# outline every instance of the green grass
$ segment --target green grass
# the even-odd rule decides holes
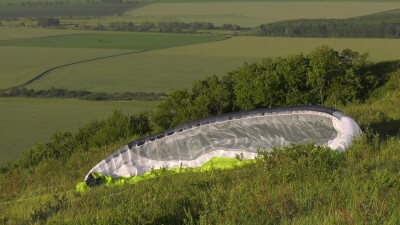
[[[0,179],[7,180],[8,184],[3,186],[2,193],[16,194],[23,197],[0,203],[4,213],[0,218],[8,224],[18,224],[22,222],[47,222],[53,224],[215,224],[380,224],[385,222],[389,224],[397,224],[400,218],[398,212],[399,178],[398,169],[400,156],[398,152],[399,138],[391,138],[380,143],[366,137],[344,153],[338,153],[330,150],[308,146],[277,150],[270,156],[253,164],[231,170],[217,170],[201,173],[186,173],[160,177],[140,182],[136,184],[110,188],[104,187],[95,188],[81,195],[73,192],[73,183],[81,180],[79,173],[84,174],[87,167],[107,152],[100,149],[93,149],[87,152],[79,152],[62,164],[55,160],[49,160],[36,168],[29,174],[27,170],[20,174],[11,173]]]
[[[122,92],[126,91],[159,92],[167,92],[174,88],[190,87],[192,82],[197,79],[203,78],[213,74],[223,74],[241,64],[250,58],[240,57],[216,57],[198,56],[194,55],[188,56],[184,55],[180,56],[164,54],[156,54],[159,52],[150,52],[146,53],[135,54],[128,57],[119,57],[112,60],[103,60],[85,63],[80,65],[67,67],[51,72],[45,77],[27,86],[28,88],[41,89],[50,86],[88,90],[96,92]]]
[[[47,16],[48,17],[67,17],[102,16],[106,16],[115,15],[123,13],[127,9],[133,8],[133,5],[113,4],[65,4],[63,5],[37,5],[21,6],[23,5],[4,6],[0,8],[0,18],[25,18],[29,17],[34,18]]]
[[[2,63],[0,69],[0,89],[2,89],[20,85],[35,77],[40,73],[50,68],[69,63],[84,60],[106,56],[120,54],[129,51],[102,49],[88,49],[46,48],[24,47],[0,47],[0,60]]]
[[[34,145],[34,143],[48,141],[52,133],[59,131],[72,130],[91,120],[103,118],[108,115],[115,109],[119,109],[127,113],[133,113],[154,108],[158,102],[140,102],[136,101],[118,102],[100,102],[86,101],[71,99],[48,99],[14,98],[0,98],[0,165],[4,165],[8,162],[20,158],[23,151]]]
[[[105,148],[93,148],[86,151],[77,151],[70,157],[63,161],[53,158],[42,161],[38,166],[31,168],[16,168],[0,175],[0,221],[6,224],[36,223],[67,224],[237,224],[399,224],[400,218],[398,201],[400,194],[400,155],[398,149],[400,142],[399,131],[400,112],[400,72],[396,72],[388,83],[376,91],[368,103],[339,107],[358,121],[365,131],[363,136],[347,152],[341,153],[308,145],[276,150],[256,163],[229,170],[214,170],[203,173],[187,173],[165,176],[140,182],[134,185],[127,185],[112,188],[102,187],[95,188],[84,194],[74,192],[75,184],[83,179],[84,174],[94,165],[117,148],[130,140],[123,140]],[[387,129],[393,125],[395,131]]]
[[[86,33],[90,31],[73,30],[53,29],[36,28],[20,27],[0,26],[0,41],[14,39],[20,39],[31,38],[40,37],[51,36],[64,35],[73,34]]]
[[[15,40],[8,40],[0,41],[0,46],[34,47],[84,48],[111,49],[149,50],[159,49],[172,47],[188,45],[221,40],[226,39],[222,36],[212,35],[199,35],[169,34],[147,33],[108,33],[100,33],[66,35],[58,36],[44,37]]]
[[[130,91],[159,92],[167,92],[173,88],[190,87],[193,81],[215,74],[220,76],[240,65],[245,61],[251,62],[259,60],[264,57],[271,57],[286,56],[300,52],[308,53],[312,49],[323,44],[326,44],[338,50],[350,48],[360,52],[369,52],[371,60],[376,61],[395,59],[400,59],[400,48],[396,40],[380,39],[322,39],[288,38],[240,37],[236,37],[224,41],[153,51],[90,62],[63,68],[52,72],[42,79],[28,86],[35,89],[46,89],[52,87],[71,89],[81,89],[93,91],[117,92]]]
[[[192,35],[145,33],[121,33],[99,32],[100,33],[83,34],[65,35],[0,41],[0,60],[2,63],[0,70],[0,89],[21,85],[47,70],[54,67],[74,62],[131,52],[135,50],[150,50],[201,43],[209,41],[215,41],[224,39],[224,36],[210,35]],[[95,79],[88,81],[88,84],[99,82]],[[15,31],[10,33],[20,37],[20,34],[14,30]],[[109,69],[116,68],[112,65]],[[27,36],[32,35],[29,31]],[[51,31],[46,34],[51,34]],[[49,30],[42,30],[46,32]]]
[[[182,21],[186,22],[201,21],[209,21],[219,26],[225,23],[230,23],[237,24],[243,27],[255,27],[262,24],[285,20],[305,18],[309,19],[330,18],[346,18],[360,16],[400,8],[400,4],[394,2],[390,3],[374,2],[365,3],[355,2],[277,2],[218,2],[201,2],[188,3],[182,1],[178,3],[160,3],[152,4],[126,12],[120,19],[136,21],[151,21],[155,22],[162,21]]]

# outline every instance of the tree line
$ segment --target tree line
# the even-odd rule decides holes
[[[259,35],[267,36],[286,37],[316,37],[325,38],[332,37],[330,38],[340,37],[363,38],[400,38],[400,11],[394,11],[394,12],[347,19],[304,19],[285,21],[260,25],[258,28]]]
[[[49,89],[45,90],[40,90],[28,89],[24,87],[20,88],[13,88],[8,92],[0,93],[0,97],[17,97],[56,98],[75,98],[83,100],[100,101],[108,101],[127,100],[150,101],[159,101],[166,98],[167,95],[164,93],[157,93],[135,92],[112,93],[92,92],[80,90],[72,90],[55,88],[53,87]]]
[[[183,22],[160,22],[156,23],[150,22],[136,23],[124,21],[115,21],[110,23],[107,25],[99,24],[95,26],[91,27],[85,27],[88,29],[100,30],[123,31],[129,31],[134,32],[132,31],[142,32],[155,31],[165,33],[195,33],[199,30],[213,30],[217,29],[230,30],[235,31],[240,30],[240,26],[233,24],[223,24],[222,27],[216,27],[213,23],[209,22],[197,22],[199,21],[187,23]]]
[[[111,31],[143,32],[147,32],[152,31],[166,33],[195,33],[199,30],[215,30],[219,29],[226,30],[237,31],[241,29],[239,25],[233,24],[223,24],[222,27],[216,27],[213,23],[209,22],[192,22],[188,23],[182,22],[157,22],[159,23],[149,22],[136,23],[129,21],[113,21],[106,25],[102,24],[101,23],[93,26],[86,25],[81,28],[90,30]],[[62,27],[59,19],[55,18],[37,18],[37,26],[44,27]]]
[[[300,54],[284,58],[280,57],[275,59],[267,58],[257,63],[246,63],[222,77],[212,76],[202,80],[195,81],[190,89],[175,90],[168,94],[168,98],[160,103],[158,107],[151,116],[152,126],[157,132],[189,121],[233,111],[248,110],[256,108],[290,105],[323,105],[334,106],[362,102],[367,98],[373,90],[387,82],[390,72],[400,69],[400,61],[373,63],[368,60],[368,54],[364,54],[348,49],[339,52],[327,46],[322,46],[315,49],[308,55]]]
[[[54,158],[61,160],[66,159],[76,151],[85,151],[94,147],[103,147],[130,138],[136,138],[161,131],[189,121],[229,112],[265,107],[311,104],[334,106],[338,104],[356,103],[365,101],[376,88],[386,83],[391,73],[400,69],[400,61],[391,61],[376,63],[368,62],[368,55],[359,53],[348,49],[339,52],[327,46],[322,46],[315,49],[308,55],[300,54],[284,58],[267,58],[257,63],[246,63],[220,78],[214,75],[202,80],[195,81],[190,89],[186,88],[171,91],[155,110],[131,115],[116,111],[106,119],[93,121],[74,132],[60,132],[53,135],[50,142],[37,145],[25,152],[22,159],[1,169],[0,172],[6,172],[13,167],[19,167],[28,168],[39,164],[42,160]]]

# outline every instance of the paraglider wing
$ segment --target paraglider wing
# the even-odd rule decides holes
[[[248,111],[225,114],[188,123],[142,139],[127,144],[99,163],[90,170],[84,179],[87,180],[90,174],[95,172],[114,177],[128,177],[142,175],[150,170],[166,167],[170,168],[189,167],[199,167],[214,157],[223,157],[230,158],[239,155],[246,159],[256,158],[258,149],[269,150],[275,147],[282,147],[292,144],[302,144],[313,141],[318,145],[326,145],[334,150],[343,151],[351,146],[354,137],[360,135],[360,128],[354,120],[336,109],[318,106],[298,106],[296,107],[284,107],[268,109],[259,109]]]

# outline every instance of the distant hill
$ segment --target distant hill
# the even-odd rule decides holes
[[[313,37],[332,38],[330,37],[339,38],[343,37],[358,38],[400,38],[400,9],[364,16],[346,19],[306,19],[292,20],[260,25],[258,29],[259,34],[263,36],[284,37]]]

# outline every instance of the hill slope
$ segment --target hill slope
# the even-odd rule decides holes
[[[400,110],[400,71],[391,75],[387,83],[374,91],[364,103],[354,103],[338,107],[357,120],[364,130],[362,138],[343,154],[310,145],[296,146],[281,150],[275,150],[269,155],[262,155],[255,163],[230,170],[213,170],[203,173],[187,173],[161,176],[135,184],[112,188],[98,187],[82,194],[74,192],[74,186],[93,165],[129,140],[148,131],[147,123],[143,123],[138,127],[136,122],[145,120],[139,115],[130,117],[120,112],[116,112],[105,120],[90,123],[75,133],[54,134],[50,143],[36,146],[19,162],[2,169],[0,176],[0,221],[6,224],[40,223],[61,224],[247,224],[272,224],[281,223],[308,224],[337,223],[352,224],[356,223],[365,224],[400,224],[400,208],[398,204],[400,193],[400,155],[398,149],[400,142],[399,132]]]

